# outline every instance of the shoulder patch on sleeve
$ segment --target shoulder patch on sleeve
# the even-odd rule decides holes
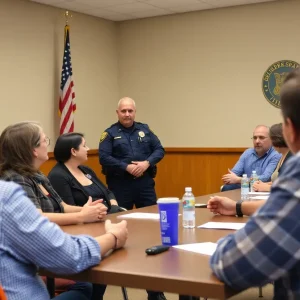
[[[103,132],[101,135],[100,139],[100,143],[105,140],[108,134],[107,132]]]
[[[156,135],[154,131],[149,127],[149,130],[155,135]]]

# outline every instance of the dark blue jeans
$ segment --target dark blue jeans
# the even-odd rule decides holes
[[[91,283],[83,282],[76,282],[75,284],[71,285],[69,290],[65,292],[54,298],[52,299],[59,300],[90,300],[92,296],[93,290],[93,286]]]
[[[239,184],[227,184],[223,185],[221,192],[222,190],[222,192],[231,190],[240,189],[241,187],[241,185]]]

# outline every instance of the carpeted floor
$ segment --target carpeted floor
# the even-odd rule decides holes
[[[236,300],[269,300],[273,299],[273,285],[268,285],[263,288],[263,298],[259,298],[258,289],[259,288],[256,288],[250,289],[241,293],[234,297],[233,297],[229,299]],[[123,300],[122,292],[120,287],[112,286],[108,286],[105,295],[104,299],[107,300]],[[146,291],[142,290],[127,288],[127,291],[129,300],[147,300],[147,296]],[[178,296],[174,294],[166,293],[165,294],[166,298],[169,300],[178,300]],[[211,300],[215,300],[213,299],[208,299]]]

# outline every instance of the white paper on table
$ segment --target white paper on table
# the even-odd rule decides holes
[[[241,223],[223,222],[208,222],[202,225],[196,227],[199,228],[216,229],[227,229],[238,230],[244,227],[245,225],[245,223]]]
[[[270,194],[270,192],[249,192],[248,195],[251,196],[255,196],[262,195],[266,196]]]
[[[198,253],[206,255],[211,255],[215,252],[217,245],[218,244],[210,242],[206,242],[204,243],[200,243],[188,244],[172,246],[175,248]]]
[[[250,197],[249,198],[249,199],[258,200],[266,200],[270,197],[268,196],[252,196]]]
[[[157,213],[127,213],[129,214],[124,214],[117,217],[118,218],[124,218],[141,219],[148,219],[159,220],[160,218],[159,214]]]
[[[117,217],[117,218],[140,219],[145,219],[160,220],[160,216],[159,213],[127,213],[129,214],[124,214]],[[180,213],[179,216],[181,215]]]

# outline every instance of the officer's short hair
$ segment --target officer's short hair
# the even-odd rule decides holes
[[[132,98],[128,97],[125,97],[121,98],[118,102],[118,103],[117,107],[118,109],[122,101],[127,100],[128,100],[132,101],[135,108],[136,108],[136,106],[135,102]]]
[[[67,162],[71,157],[71,149],[73,149],[78,150],[84,136],[82,133],[67,133],[58,137],[54,149],[54,156],[57,161],[63,163]]]

